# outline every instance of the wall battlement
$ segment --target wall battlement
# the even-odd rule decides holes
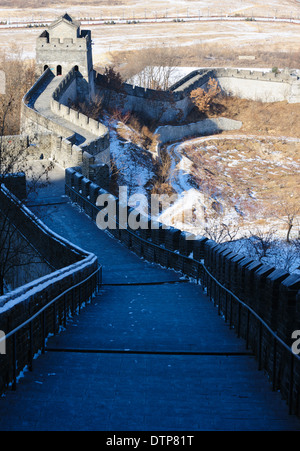
[[[67,14],[65,14],[52,23],[37,39],[36,44],[36,59],[39,75],[41,75],[47,66],[57,75],[66,75],[71,68],[76,66],[88,83],[91,85],[93,84],[93,66],[91,42],[91,34],[90,30],[80,30],[80,23]]]
[[[51,70],[48,68],[23,98],[21,110],[21,131],[23,135],[27,135],[31,138],[37,134],[51,133],[51,157],[64,167],[75,166],[82,165],[85,157],[90,161],[89,155],[94,156],[93,164],[97,163],[110,165],[109,134],[108,130],[103,124],[80,113],[65,105],[70,98],[76,101],[77,95],[77,87],[82,81],[80,73],[74,68],[64,77],[62,78],[60,83],[50,95],[49,116],[43,114],[35,109],[35,103],[38,98],[45,89],[55,78]],[[76,132],[79,136],[82,133],[86,135],[82,143],[77,143]],[[53,120],[51,113],[58,117],[57,121]],[[64,121],[59,121],[60,117]]]
[[[132,85],[124,82],[118,90],[109,85],[101,74],[97,73],[95,77],[95,91],[98,96],[102,97],[104,106],[111,108],[116,108],[125,111],[135,112],[142,115],[147,119],[153,120],[158,120],[162,123],[165,123],[176,120],[180,121],[185,117],[192,107],[192,104],[189,98],[183,94],[173,93],[169,91],[162,91],[154,90]]]
[[[169,91],[159,91],[132,85],[125,83],[117,89],[107,83],[104,76],[98,73],[95,78],[96,92],[106,100],[106,105],[117,107],[125,111],[133,111],[142,114],[148,119],[160,120],[161,124],[177,120],[179,122],[184,119],[193,107],[189,94],[194,89],[201,88],[205,89],[206,85],[210,78],[217,79],[221,88],[227,94],[264,102],[273,102],[285,100],[290,103],[300,103],[300,80],[298,75],[289,71],[278,72],[225,68],[207,68],[193,71],[170,87]]]
[[[177,91],[183,91],[185,88],[185,84],[191,80],[197,78],[202,81],[203,80],[209,79],[209,77],[215,78],[228,77],[232,77],[244,79],[250,79],[264,81],[284,82],[293,83],[295,78],[288,72],[278,72],[266,71],[252,70],[233,68],[208,68],[206,69],[201,69],[193,71],[181,79],[170,87],[170,90],[174,92]]]
[[[266,102],[270,101],[272,102],[285,100],[291,103],[296,103],[300,102],[300,96],[298,96],[298,90],[296,87],[300,86],[299,76],[297,74],[287,70],[281,72],[263,71],[227,68],[213,68],[209,69],[200,69],[192,72],[170,87],[171,91],[179,97],[188,95],[190,91],[199,87],[204,87],[210,78],[218,80],[220,86],[224,92],[241,97]]]
[[[106,142],[106,146],[107,148],[108,132],[107,127],[102,124],[98,121],[91,118],[77,111],[62,103],[61,100],[65,93],[73,82],[76,82],[78,77],[80,76],[77,71],[73,68],[62,80],[58,86],[54,91],[52,95],[51,104],[51,110],[56,114],[66,119],[74,125],[85,128],[89,132],[94,135],[103,138]]]
[[[57,38],[53,38],[51,42],[48,42],[46,38],[39,38],[39,40],[37,43],[37,49],[42,50],[48,50],[50,49],[54,51],[58,51],[57,50],[58,45],[60,49],[67,49],[71,50],[76,49],[84,51],[86,51],[86,45],[89,41],[89,40],[86,36],[83,43],[82,38],[78,39],[66,38],[61,39]]]

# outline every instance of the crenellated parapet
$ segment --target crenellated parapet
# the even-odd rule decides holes
[[[113,196],[106,190],[86,178],[78,168],[68,168],[66,172],[66,192],[73,202],[77,203],[99,227],[102,209],[108,216],[109,232],[133,252],[147,261],[156,263],[167,268],[171,268],[200,283],[208,296],[230,327],[235,330],[238,336],[246,341],[247,348],[252,350],[258,361],[258,367],[265,370],[269,376],[275,390],[280,390],[284,399],[288,401],[290,412],[299,415],[298,405],[300,381],[300,359],[292,353],[291,331],[300,330],[299,310],[300,288],[300,274],[292,274],[234,252],[223,244],[219,244],[212,240],[162,224],[149,216],[143,215],[132,207],[123,204],[119,198]],[[102,200],[102,196],[109,202],[114,202],[115,207],[111,210],[113,217],[110,217],[106,206]],[[123,227],[124,215],[124,207],[128,223],[127,227]],[[291,371],[290,361],[294,366]]]
[[[77,71],[73,68],[61,81],[52,93],[51,100],[51,111],[69,122],[76,127],[82,128],[95,137],[92,142],[85,144],[85,150],[87,151],[91,150],[91,154],[96,155],[100,152],[109,148],[109,135],[107,127],[100,122],[72,108],[68,105],[69,101],[72,96],[69,91],[72,87],[72,84],[80,83],[79,75]],[[77,96],[77,91],[75,87],[72,100],[76,100]]]
[[[64,167],[81,166],[85,158],[94,164],[107,165],[110,169],[110,146],[108,129],[101,123],[67,106],[70,100],[77,101],[78,86],[82,83],[82,77],[74,67],[64,78],[55,77],[49,67],[24,97],[22,104],[21,125],[21,131],[32,139],[35,135],[50,134],[51,150],[49,156]],[[90,160],[89,155],[94,158]]]
[[[267,71],[229,68],[210,68],[206,69],[200,69],[192,72],[171,86],[170,90],[175,94],[177,99],[187,95],[194,89],[199,87],[204,88],[211,77],[218,80],[221,89],[228,94],[244,98],[265,102],[273,102],[286,100],[289,103],[293,103],[300,102],[299,89],[300,81],[296,71],[288,71],[290,70],[279,71],[265,70]]]
[[[295,71],[250,70],[229,68],[205,68],[193,71],[171,86],[168,91],[148,89],[142,87],[124,83],[116,89],[113,84],[108,83],[105,77],[97,72],[95,79],[95,89],[98,94],[103,97],[105,105],[127,111],[132,111],[142,115],[148,119],[158,120],[163,123],[175,121],[181,122],[186,117],[193,107],[189,95],[192,90],[199,88],[205,89],[210,78],[217,80],[223,92],[237,97],[266,102],[286,101],[290,103],[300,103],[300,79]]]

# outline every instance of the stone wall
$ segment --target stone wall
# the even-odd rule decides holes
[[[21,106],[21,135],[28,135],[31,137],[35,137],[39,134],[52,133],[62,137],[67,138],[74,133],[68,128],[61,125],[42,115],[33,108],[37,98],[50,80],[53,79],[53,75],[50,69],[47,69],[33,86],[26,94],[23,99]]]
[[[149,119],[157,119],[163,124],[174,120],[180,123],[190,111],[193,105],[189,98],[190,91],[198,87],[205,87],[210,77],[217,79],[223,89],[237,95],[264,101],[274,101],[287,100],[291,102],[300,101],[297,96],[300,91],[300,83],[296,74],[265,72],[218,68],[214,69],[194,71],[174,85],[169,92],[145,89],[127,84],[123,84],[119,89],[110,88],[101,74],[96,75],[97,94],[103,97],[104,105],[124,111],[134,111]],[[74,110],[68,106],[69,100],[75,101],[83,78],[74,67],[63,79],[53,93],[51,101],[51,109],[53,113],[71,124],[74,131],[77,126],[96,138],[77,146],[73,139],[75,135],[69,128],[45,117],[33,109],[34,102],[41,91],[53,76],[52,70],[47,69],[36,83],[24,97],[22,105],[22,134],[28,136],[32,139],[40,134],[52,134],[56,137],[51,139],[51,152],[45,152],[65,168],[75,166],[82,165],[85,156],[90,155],[96,159],[87,158],[86,163],[103,165],[107,164],[110,170],[109,134],[106,127],[98,121],[89,118],[85,115]],[[220,119],[216,121],[202,122],[199,130],[196,124],[185,125],[184,130],[175,127],[171,130],[163,129],[162,135],[172,135],[174,139],[191,136],[195,133],[207,134],[219,129],[227,129],[228,125],[219,122],[226,119]],[[86,170],[85,174],[93,174],[93,170]]]
[[[300,275],[290,274],[234,253],[225,247],[203,237],[196,237],[186,232],[154,222],[148,217],[141,217],[133,208],[128,208],[128,213],[135,216],[142,226],[137,230],[116,228],[109,230],[111,234],[138,255],[148,261],[157,263],[165,267],[172,268],[201,283],[211,299],[230,326],[236,330],[239,337],[244,338],[248,347],[252,349],[258,360],[259,368],[267,371],[275,390],[280,389],[284,398],[288,401],[293,412],[300,415],[300,359],[291,353],[291,335],[294,330],[300,330],[299,308],[300,290]],[[66,193],[72,201],[78,203],[91,218],[96,221],[100,208],[95,205],[100,194],[109,194],[104,189],[89,181],[76,169],[68,168],[66,172]],[[270,330],[274,331],[282,342],[276,344]],[[219,281],[226,289],[221,289],[214,280]],[[293,359],[294,368],[291,373],[290,359]],[[118,200],[117,198],[117,225],[119,219]]]
[[[300,91],[300,81],[298,76],[294,73],[288,71],[278,72],[238,69],[215,68],[213,69],[201,69],[192,72],[172,86],[171,90],[178,95],[187,95],[190,91],[199,87],[204,88],[210,77],[211,78],[217,79],[222,90],[228,94],[248,99],[265,102],[274,102],[286,100],[290,103],[295,103],[300,102],[299,89]]]
[[[7,189],[13,193],[19,200],[25,200],[27,196],[26,177],[25,173],[21,173],[11,174],[7,174],[4,179],[3,182]]]
[[[29,146],[29,139],[28,135],[9,135],[7,136],[2,136],[1,139],[1,145],[5,152],[7,152],[12,155],[21,155]]]
[[[194,106],[189,98],[189,93],[196,88],[205,88],[209,78],[217,79],[222,90],[228,94],[257,101],[268,102],[274,102],[286,100],[290,103],[300,102],[300,81],[297,75],[288,71],[277,73],[276,72],[239,69],[213,68],[211,69],[200,69],[192,72],[170,87],[170,91],[157,91],[136,86],[125,83],[117,89],[109,85],[101,74],[97,73],[95,79],[97,94],[103,97],[105,105],[125,111],[132,111],[142,115],[149,120],[154,119],[164,123],[183,120]]]
[[[73,68],[60,83],[53,93],[51,101],[51,110],[56,114],[69,122],[76,127],[81,127],[89,133],[95,135],[95,139],[85,146],[85,151],[89,152],[93,155],[96,155],[109,147],[109,135],[107,127],[95,120],[73,109],[68,106],[69,100],[75,101],[77,98],[77,90],[76,86],[80,83],[80,75]]]
[[[51,231],[13,196],[4,186],[0,192],[0,201],[1,209],[8,208],[10,219],[22,232],[40,254],[46,256],[48,263],[55,269],[49,274],[15,290],[0,298],[0,330],[4,331],[6,336],[44,308],[43,314],[6,340],[6,355],[0,355],[0,390],[1,394],[7,387],[9,383],[16,383],[16,376],[23,370],[26,365],[31,366],[34,355],[44,349],[46,336],[57,332],[60,325],[65,323],[67,315],[76,311],[82,303],[89,301],[97,286],[97,278],[98,262],[96,257],[73,245]],[[48,309],[47,307],[52,300],[56,300]]]
[[[57,115],[70,122],[75,130],[78,126],[95,137],[80,145],[73,144],[70,138],[66,139],[56,138],[57,145],[54,149],[59,149],[60,161],[64,168],[71,166],[71,158],[74,162],[75,166],[82,166],[85,176],[97,182],[101,179],[103,184],[108,185],[107,174],[109,175],[110,171],[110,149],[109,132],[106,126],[99,122],[69,107],[69,101],[76,101],[78,88],[82,81],[81,75],[73,68],[61,82],[53,93],[51,101],[51,110]]]
[[[220,133],[221,131],[237,130],[242,127],[242,122],[234,120],[221,117],[216,119],[208,119],[194,123],[183,125],[174,126],[168,125],[162,126],[157,129],[156,132],[159,136],[159,140],[160,144],[164,144],[168,142],[179,141],[185,138],[196,136],[202,136]]]
[[[0,208],[0,229],[7,233],[7,242],[9,241],[9,246],[5,251],[5,257],[7,261],[7,271],[5,275],[5,285],[9,291],[13,291],[18,288],[44,276],[51,273],[55,268],[48,264],[47,260],[32,246],[30,241],[23,235],[21,231],[8,221],[2,215],[2,211]]]
[[[21,167],[23,167],[23,161],[27,156],[34,159],[53,159],[64,164],[63,161],[67,162],[71,160],[72,153],[74,154],[74,149],[73,147],[71,154],[69,149],[66,149],[67,155],[62,154],[63,150],[60,150],[54,136],[51,132],[47,131],[48,132],[28,135],[27,134],[8,136],[4,136],[2,141],[3,151],[16,155],[16,162],[18,161]],[[80,155],[73,159],[73,164],[76,164],[82,160],[82,150],[80,149]],[[57,151],[61,152],[57,157],[56,154]],[[15,166],[19,166],[17,162]]]
[[[106,164],[110,167],[110,158],[109,135],[108,129],[100,123],[68,107],[67,104],[69,99],[76,100],[76,94],[82,79],[81,75],[73,68],[61,82],[53,94],[51,101],[51,108],[54,114],[66,120],[65,124],[70,123],[71,128],[54,121],[38,112],[33,108],[35,101],[45,87],[53,78],[52,71],[48,68],[24,97],[21,107],[21,130],[23,139],[34,143],[37,141],[41,142],[41,136],[48,136],[48,145],[38,150],[46,157],[51,158],[65,168],[72,166],[82,165],[84,158],[84,153],[87,157],[89,154],[95,157],[93,164]],[[87,141],[80,145],[76,144],[75,135],[74,131],[78,127],[84,129],[91,138],[90,141]]]
[[[184,119],[193,106],[188,96],[175,95],[171,92],[148,89],[124,83],[119,89],[115,89],[109,85],[101,74],[97,73],[95,79],[95,85],[96,95],[102,98],[104,106],[108,108],[121,110],[124,113],[129,111],[139,114],[146,120],[150,120],[154,119],[164,123],[175,121],[180,121]]]

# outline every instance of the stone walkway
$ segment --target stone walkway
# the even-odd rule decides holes
[[[51,110],[50,102],[54,91],[62,80],[62,77],[54,77],[48,81],[46,86],[37,98],[34,103],[34,109],[38,111],[41,115],[46,117],[52,121],[70,130],[70,136],[76,132],[77,145],[87,144],[91,141],[95,140],[96,136],[85,129],[76,125],[72,124],[71,122],[56,114]]]
[[[0,400],[0,430],[125,431],[156,431],[253,430],[300,430],[300,422],[296,417],[288,415],[288,408],[279,393],[273,393],[265,373],[257,371],[257,363],[252,355],[246,351],[244,342],[238,339],[203,293],[200,286],[182,279],[181,275],[140,259],[114,239],[97,229],[87,216],[69,203],[62,204],[33,207],[48,226],[76,244],[97,254],[104,270],[104,285],[101,293],[76,316],[69,319],[66,330],[48,340],[46,353],[34,361],[34,372],[26,372],[19,382],[16,392],[9,391]],[[46,190],[44,199],[50,196]]]

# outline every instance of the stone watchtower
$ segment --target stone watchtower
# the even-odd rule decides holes
[[[74,67],[79,72],[82,77],[82,91],[86,96],[88,88],[89,95],[94,93],[94,76],[92,52],[91,30],[80,30],[80,22],[74,20],[71,16],[66,13],[53,22],[37,39],[36,48],[36,60],[39,76],[49,67],[56,76],[64,76]]]

